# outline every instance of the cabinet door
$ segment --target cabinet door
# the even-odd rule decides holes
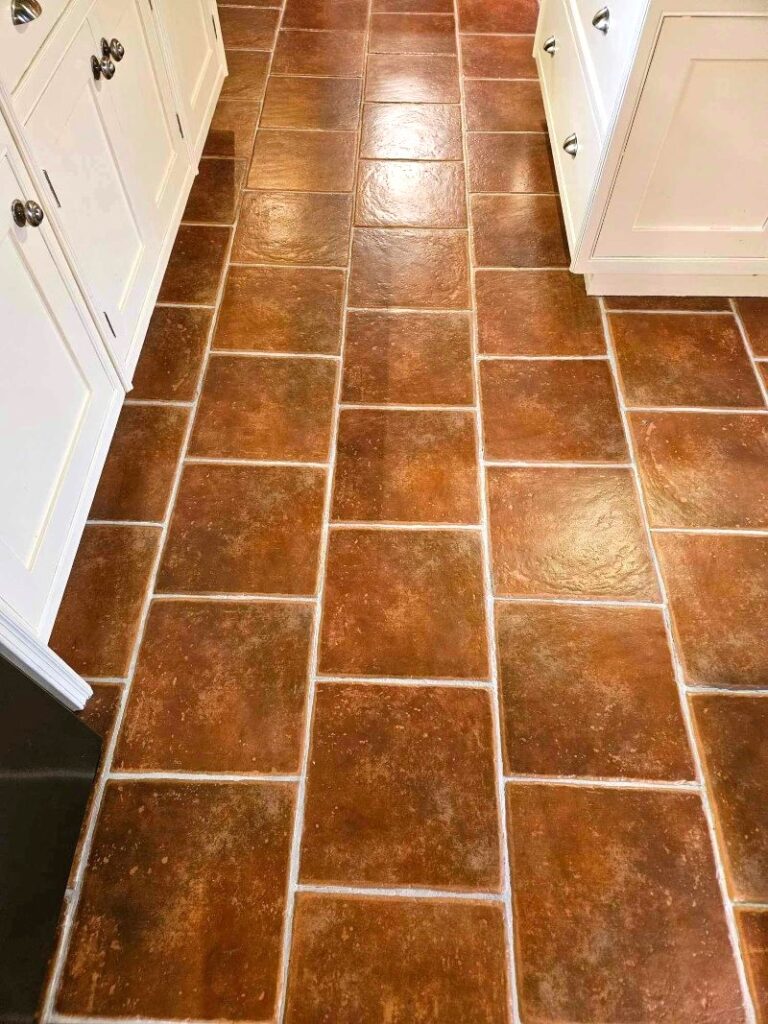
[[[0,604],[9,607],[41,636],[46,638],[98,477],[114,418],[124,395],[107,356],[72,291],[61,253],[45,220],[40,228],[17,227],[10,215],[13,200],[37,198],[1,121],[0,124],[0,320],[0,478],[3,498],[0,502]]]

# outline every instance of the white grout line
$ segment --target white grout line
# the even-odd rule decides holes
[[[478,680],[413,678],[405,677],[380,677],[329,675],[318,674],[316,678],[316,684],[339,685],[405,687],[472,689],[479,689],[486,690],[493,689],[493,683],[489,681]]]
[[[696,535],[764,537],[768,537],[768,529],[734,528],[714,528],[704,527],[700,528],[680,527],[651,527],[652,534],[673,534]]]
[[[730,304],[735,320],[754,373],[764,401],[768,406],[768,383],[764,378],[759,369],[755,355],[746,329],[736,303],[732,298]]]
[[[615,309],[606,309],[606,313],[610,316],[617,314],[624,316],[677,316],[716,317],[728,317],[732,315],[731,310],[727,309],[720,310],[650,309]]]
[[[88,518],[85,525],[96,526],[136,527],[160,528],[163,524],[163,521],[104,519],[94,519]]]
[[[143,407],[141,406],[152,407],[158,406],[161,407],[165,406],[186,409],[190,409],[194,406],[194,401],[178,401],[163,399],[142,399],[130,398],[130,391],[126,397],[123,404],[125,405]]]
[[[453,413],[461,413],[469,415],[474,415],[472,404],[459,405],[413,404],[412,405],[391,403],[347,403],[343,402],[339,405],[342,411],[352,410],[365,411],[387,411]]]
[[[228,772],[169,771],[159,770],[111,770],[108,777],[113,781],[164,781],[194,783],[229,783],[234,782],[241,783],[297,783],[299,776],[295,774],[246,773]]]
[[[531,355],[509,354],[480,354],[477,359],[480,363],[489,362],[573,362],[596,361],[606,362],[608,357],[604,354],[574,355]]]
[[[208,465],[254,467],[301,468],[309,468],[325,471],[328,467],[327,462],[315,462],[295,460],[258,459],[234,457],[216,457],[187,455],[184,460],[186,465]]]
[[[100,677],[94,676],[84,676],[85,681],[90,684],[105,685],[123,685],[126,681],[125,677],[105,676]]]
[[[336,354],[309,352],[294,352],[253,350],[231,349],[213,349],[210,354],[212,358],[222,358],[226,357],[243,358],[273,359],[278,360],[282,359],[293,360],[321,360],[338,362],[340,357]]]
[[[296,892],[326,895],[354,897],[439,900],[499,903],[505,898],[502,893],[497,893],[478,891],[450,890],[412,887],[317,884],[313,883],[299,883],[296,887]]]
[[[400,315],[404,314],[446,317],[456,317],[469,321],[471,311],[466,308],[433,308],[394,306],[373,307],[351,306],[346,309],[346,314],[370,314],[378,316]]]
[[[659,406],[625,405],[626,413],[689,414],[728,415],[768,415],[768,409],[759,407],[735,407],[731,408],[715,407],[675,406]]]
[[[166,601],[175,602],[221,602],[244,603],[284,603],[289,602],[305,604],[316,604],[316,597],[311,595],[291,595],[269,594],[239,593],[191,593],[169,592],[155,592],[151,598],[156,602]]]
[[[686,691],[689,696],[693,695],[722,696],[741,698],[748,698],[755,697],[759,698],[768,696],[768,679],[764,688],[732,688],[724,686],[686,685]]]
[[[611,469],[632,469],[631,463],[623,462],[597,462],[553,461],[533,461],[485,459],[483,465],[490,468],[526,468],[549,469],[596,469],[600,470]]]
[[[330,529],[334,531],[355,530],[364,531],[451,531],[480,532],[483,528],[481,524],[454,523],[429,522],[419,523],[408,522],[366,521],[339,521],[331,520]]]
[[[512,785],[542,785],[587,788],[676,791],[699,794],[701,789],[699,782],[691,780],[677,780],[671,781],[622,777],[620,778],[585,776],[557,776],[522,774],[513,773],[505,776],[505,783]]]
[[[663,609],[663,602],[638,601],[600,598],[572,598],[551,596],[525,595],[513,595],[495,594],[495,601],[499,603],[510,603],[575,606],[590,606],[620,608],[636,608]]]
[[[132,1017],[111,1017],[72,1015],[53,1013],[49,1019],[51,1024],[228,1024],[228,1022],[204,1019],[183,1018],[183,1022],[179,1019],[130,1016]],[[238,1020],[237,1024],[272,1024],[272,1021]],[[24,1024],[28,1024],[30,1018],[26,1017],[23,1020]]]

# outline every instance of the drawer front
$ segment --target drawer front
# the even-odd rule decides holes
[[[547,113],[548,125],[570,245],[573,250],[579,234],[599,161],[601,138],[566,7],[566,0],[546,0],[541,10],[536,40],[536,55]],[[571,136],[576,136],[574,156],[563,148]],[[554,53],[547,52],[543,47],[554,38]]]
[[[59,20],[71,0],[40,0],[42,12],[34,21],[20,25],[14,25],[11,17],[9,0],[4,0],[0,13],[0,74],[9,92],[13,92],[27,69]]]
[[[599,115],[604,127],[611,117],[623,82],[629,69],[639,33],[647,0],[571,0],[577,36],[581,38],[585,64],[593,79]]]

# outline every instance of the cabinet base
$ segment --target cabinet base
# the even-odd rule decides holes
[[[697,274],[693,275],[622,273],[584,274],[587,294],[599,296],[621,295],[654,296],[714,296],[737,297],[768,297],[768,275],[715,275]]]

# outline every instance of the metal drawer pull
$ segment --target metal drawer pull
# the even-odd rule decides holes
[[[578,141],[576,133],[572,133],[563,141],[563,148],[571,157],[575,158],[578,151]]]
[[[110,80],[114,77],[116,70],[115,64],[107,57],[103,57],[100,61],[96,56],[92,56],[91,61],[91,67],[94,79],[97,81],[103,76],[106,80]]]
[[[44,213],[40,205],[31,199],[25,203],[21,199],[16,199],[11,205],[11,211],[14,222],[18,227],[23,227],[26,225],[36,228],[40,226],[44,219]]]
[[[543,44],[543,50],[551,56],[554,56],[556,51],[556,40],[555,36],[549,36]]]
[[[592,24],[596,29],[606,35],[609,29],[610,15],[610,11],[608,7],[603,7],[595,13],[592,19]]]
[[[102,56],[108,59],[111,57],[115,62],[120,62],[125,55],[125,49],[121,42],[115,38],[110,41],[103,37],[101,40]]]
[[[24,25],[29,23],[41,16],[43,10],[39,0],[11,0],[11,15],[13,25],[18,26]]]

